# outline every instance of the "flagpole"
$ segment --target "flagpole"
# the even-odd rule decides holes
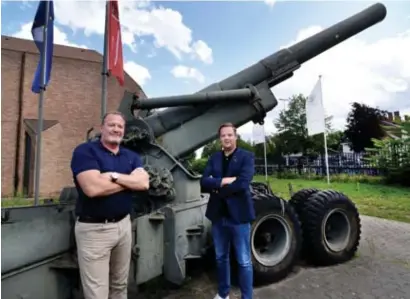
[[[268,182],[268,178],[267,163],[267,153],[266,142],[266,138],[264,135],[264,143],[263,141],[264,147],[264,155],[265,171],[265,178],[266,182]]]
[[[34,203],[36,207],[39,203],[40,174],[41,164],[42,137],[43,123],[43,110],[44,94],[46,82],[46,75],[47,55],[46,55],[48,39],[48,31],[49,16],[50,2],[46,0],[45,24],[43,30],[43,50],[41,54],[41,63],[41,85],[39,97],[38,111],[37,134],[36,146],[35,169],[35,194]]]
[[[326,171],[327,181],[328,186],[330,183],[329,167],[328,160],[328,155],[327,142],[326,125],[326,120],[325,122],[326,117],[324,113],[323,123],[324,121],[324,129],[323,133],[324,139],[325,160]],[[322,81],[322,75],[319,75],[319,80]],[[322,106],[323,104],[323,95],[321,98],[322,102]],[[322,93],[323,93],[322,89],[321,92]]]
[[[108,52],[109,51],[108,46],[108,28],[109,30],[108,24],[109,0],[106,0],[105,21],[104,45],[103,56],[102,78],[102,85],[101,112],[101,121],[106,113],[107,99],[107,84],[108,70],[107,66]]]
[[[323,133],[324,137],[324,141],[325,155],[326,172],[327,176],[327,182],[329,186],[330,183],[329,168],[328,161],[328,157],[327,140],[326,132]]]

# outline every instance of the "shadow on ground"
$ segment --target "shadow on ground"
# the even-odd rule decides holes
[[[176,286],[167,282],[162,276],[149,282],[139,286],[138,294],[132,294],[129,298],[142,299],[158,299],[162,298],[173,299],[193,299],[212,298],[215,296],[216,288],[216,275],[215,262],[213,256],[210,254],[202,260],[187,262],[186,271],[186,280],[182,286]]]
[[[187,278],[185,283],[181,286],[176,286],[166,282],[164,278],[160,277],[145,284],[139,286],[138,294],[133,294],[129,298],[142,299],[193,299],[213,299],[217,290],[216,280],[217,281],[214,256],[210,254],[203,259],[204,260],[192,261],[187,264]],[[238,288],[238,283],[237,270],[234,265],[231,269],[231,279],[232,287],[230,295],[230,299],[240,299],[240,292]],[[286,279],[290,279],[296,276],[302,269],[313,268],[319,268],[307,264],[302,260],[297,264],[292,273],[288,275]],[[258,285],[255,289],[263,288],[272,284],[267,284],[265,285]]]

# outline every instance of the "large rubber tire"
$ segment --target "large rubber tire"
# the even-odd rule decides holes
[[[319,192],[319,190],[314,188],[311,188],[307,189],[302,189],[297,192],[293,194],[289,202],[294,208],[299,215],[302,215],[305,209],[304,205],[309,198],[309,197],[318,192]]]
[[[304,244],[307,253],[306,257],[308,261],[317,265],[331,265],[345,262],[353,258],[359,246],[361,234],[361,223],[358,211],[353,202],[346,196],[339,192],[331,190],[326,190],[313,193],[303,204],[304,210],[301,214]]]
[[[292,206],[285,201],[273,195],[267,195],[265,199],[253,201],[257,218],[252,222],[251,235],[251,250],[254,273],[254,285],[276,282],[288,276],[292,271],[299,258],[302,242],[302,232],[300,222],[298,217]],[[261,249],[266,249],[266,253]]]
[[[291,204],[295,210],[301,222],[302,230],[303,231],[304,224],[305,220],[305,214],[304,212],[306,203],[312,195],[320,191],[319,189],[312,188],[308,188],[306,189],[302,189],[293,194],[289,201],[289,204]],[[305,259],[309,253],[309,248],[306,248],[306,246],[305,242],[303,242],[301,250],[301,258]]]

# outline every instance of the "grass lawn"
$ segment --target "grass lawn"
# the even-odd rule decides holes
[[[355,183],[342,183],[337,182],[333,183],[329,186],[326,181],[294,179],[280,179],[270,178],[270,185],[274,193],[285,199],[290,199],[289,186],[291,182],[294,193],[303,188],[332,189],[343,193],[349,197],[357,206],[361,214],[383,218],[406,222],[410,223],[410,188],[405,188],[373,184]],[[254,181],[265,182],[265,176],[256,176]]]
[[[2,198],[1,202],[1,206],[2,208],[13,207],[34,206],[34,199],[32,198],[17,197],[15,198]],[[44,203],[44,199],[39,199],[39,205],[43,205]],[[57,199],[53,200],[56,202],[59,200]]]

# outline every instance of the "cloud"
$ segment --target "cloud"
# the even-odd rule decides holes
[[[335,129],[344,129],[347,116],[351,108],[350,104],[355,101],[391,111],[400,110],[402,115],[410,110],[410,61],[407,56],[410,51],[410,30],[405,31],[373,42],[369,42],[359,37],[354,37],[325,52],[304,64],[295,73],[293,77],[272,89],[277,98],[281,99],[288,98],[293,94],[302,93],[306,96],[310,94],[319,75],[322,75],[322,84],[325,110],[328,115],[333,115],[333,125]],[[283,108],[285,103],[279,102],[278,106],[271,112],[265,120],[266,124],[266,130],[271,133],[276,131],[272,122]],[[299,31],[296,38],[288,44],[293,44],[322,30],[320,26],[312,26]],[[248,123],[238,131],[248,138],[252,133],[252,124]]]
[[[31,9],[33,7],[29,0],[25,0],[21,1],[21,3],[19,7],[22,10]]]
[[[194,41],[192,35],[192,30],[184,24],[182,15],[177,11],[159,6],[154,6],[147,1],[119,1],[120,15],[120,19],[122,27],[123,43],[128,45],[134,53],[137,49],[137,39],[148,37],[153,38],[153,43],[156,48],[164,48],[171,52],[178,60],[182,60],[184,55],[196,58],[206,63],[212,63],[212,51],[206,43],[200,40]],[[55,1],[55,14],[59,16],[57,22],[62,25],[68,26],[75,32],[79,30],[83,30],[85,35],[89,36],[93,34],[103,35],[104,31],[104,24],[105,8],[104,1]]]
[[[54,43],[57,44],[61,45],[74,47],[83,48],[87,49],[87,46],[83,45],[76,44],[69,41],[66,33],[62,31],[59,27],[55,26],[54,29]],[[32,24],[31,22],[22,25],[19,31],[12,34],[13,37],[32,40],[32,36],[31,31]]]
[[[275,6],[273,5],[278,1],[275,0],[264,0],[264,3],[271,7]]]
[[[129,61],[124,64],[124,68],[127,73],[133,78],[135,82],[142,86],[150,79],[151,79],[151,75],[148,69],[132,61]]]
[[[199,40],[195,42],[192,47],[194,51],[193,51],[196,56],[202,61],[207,64],[211,64],[213,63],[212,50],[204,41],[200,40]]]
[[[179,65],[174,67],[171,71],[171,73],[174,77],[178,78],[189,79],[193,79],[199,82],[200,83],[204,83],[205,79],[204,75],[198,70],[196,69],[181,65]]]
[[[127,61],[129,62],[124,63],[124,68],[127,73],[137,82],[142,86],[148,81],[151,77],[149,70],[143,66],[139,65],[132,61]],[[63,32],[59,27],[55,26],[54,31],[54,36],[55,44],[83,48],[87,49],[87,46],[74,43],[69,41],[66,33]],[[31,29],[32,23],[28,23],[21,26],[20,30],[12,35],[14,37],[32,40]]]

